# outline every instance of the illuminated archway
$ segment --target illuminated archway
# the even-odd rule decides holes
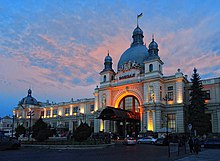
[[[140,107],[142,104],[142,99],[141,98],[138,94],[134,92],[124,91],[125,92],[121,92],[115,99],[114,106],[115,108],[119,108],[119,105],[122,99],[128,96],[132,96],[136,98],[139,104]]]
[[[140,103],[136,97],[131,95],[128,95],[124,97],[120,100],[118,107],[118,108],[131,111],[135,113],[136,112],[140,112],[139,107],[140,107]]]

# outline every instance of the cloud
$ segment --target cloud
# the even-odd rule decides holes
[[[218,77],[220,73],[220,48],[219,10],[219,5],[213,2],[206,1],[202,3],[192,2],[169,2],[159,1],[154,3],[146,1],[142,1],[139,3],[128,1],[107,2],[97,1],[75,1],[71,2],[67,1],[54,1],[54,3],[43,1],[30,1],[19,2],[12,1],[2,3],[0,19],[0,62],[0,86],[1,90],[4,94],[15,93],[18,98],[26,94],[25,90],[31,86],[39,99],[44,99],[48,98],[60,100],[70,97],[81,97],[92,96],[93,89],[99,82],[99,72],[104,68],[104,59],[109,49],[113,62],[114,70],[117,71],[117,64],[123,52],[129,47],[132,40],[132,33],[136,25],[136,14],[143,12],[144,16],[139,20],[139,24],[144,32],[144,40],[148,46],[151,40],[151,34],[155,33],[155,39],[159,46],[159,54],[164,63],[164,75],[173,75],[179,67],[186,74],[191,75],[193,68],[197,67],[202,78],[213,77]]]

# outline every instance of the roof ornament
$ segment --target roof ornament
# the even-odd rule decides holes
[[[154,34],[152,34],[152,41],[154,41]]]
[[[109,49],[108,52],[107,56],[109,56]]]

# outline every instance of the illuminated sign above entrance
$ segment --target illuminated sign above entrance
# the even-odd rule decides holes
[[[130,78],[135,77],[135,73],[131,74],[130,74],[122,76],[119,77],[119,80]]]

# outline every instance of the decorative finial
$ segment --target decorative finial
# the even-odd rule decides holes
[[[107,54],[109,57],[109,51],[108,49],[108,54]]]
[[[154,34],[152,34],[152,41],[154,41]]]
[[[31,95],[32,92],[30,88],[28,91],[28,96],[32,96]]]

